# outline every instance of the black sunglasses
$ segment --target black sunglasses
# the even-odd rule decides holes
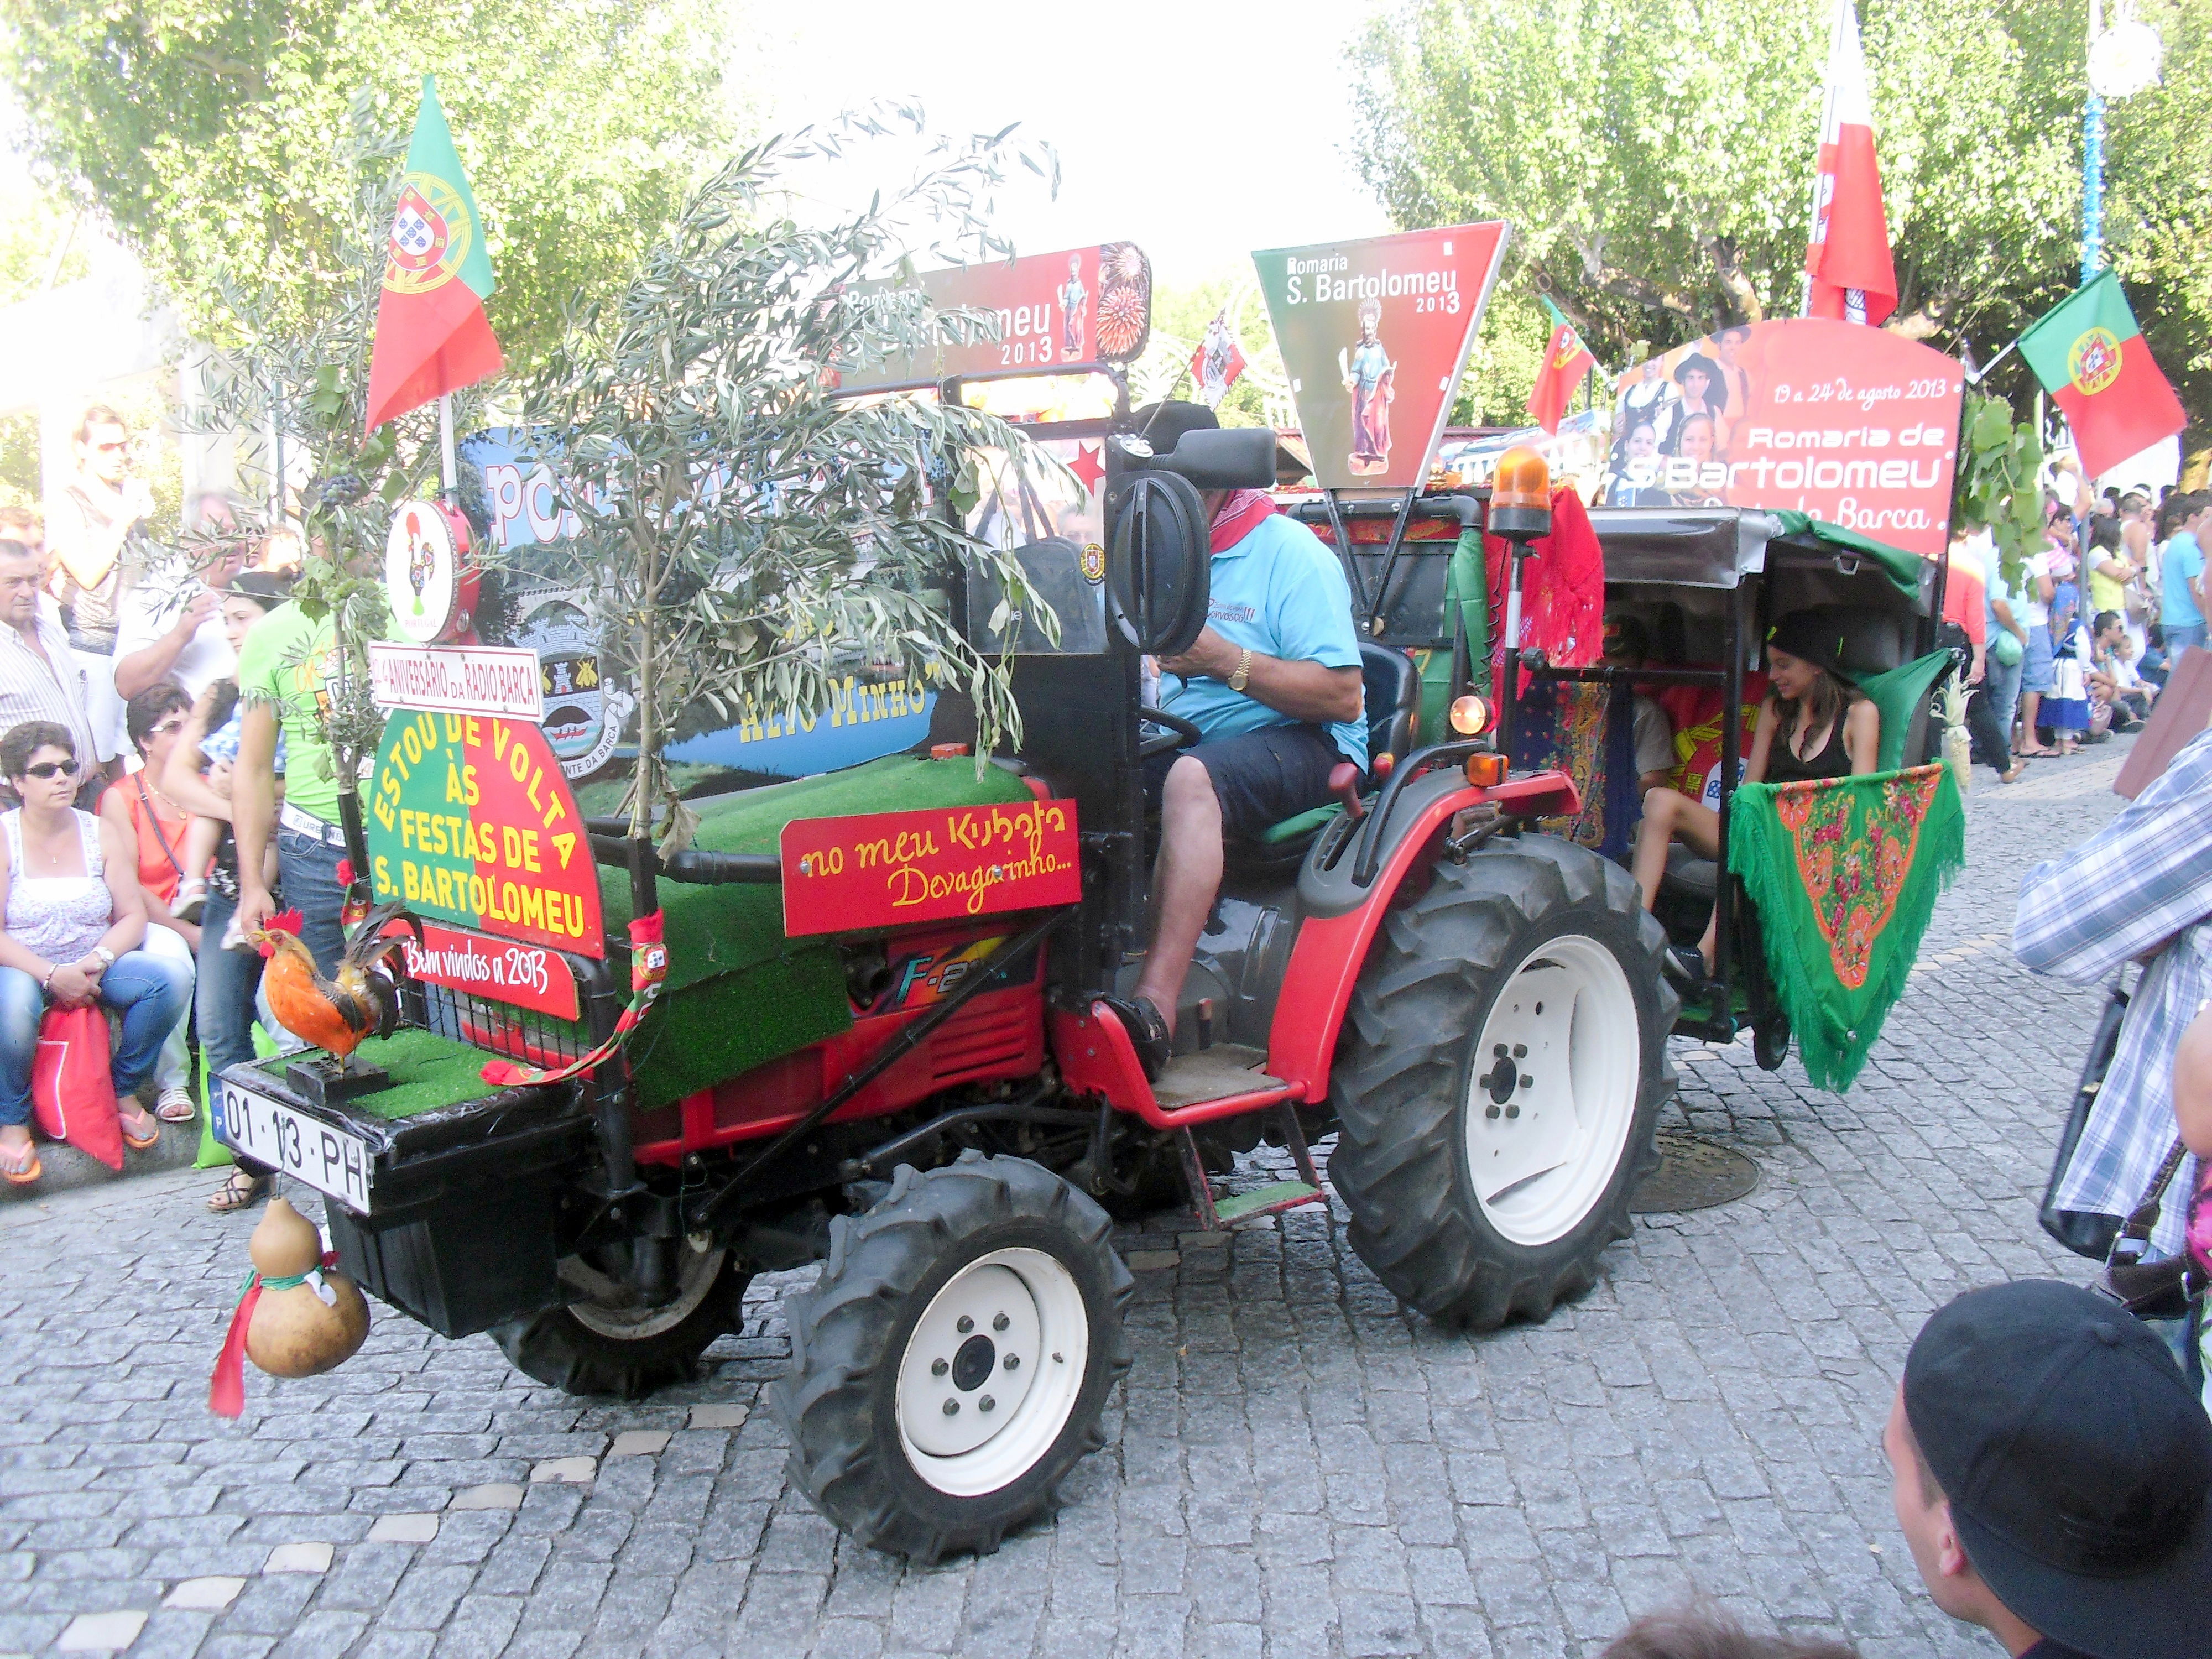
[[[42,780],[51,779],[58,773],[65,777],[74,777],[79,770],[79,763],[73,758],[58,762],[40,763],[26,765],[25,775]]]

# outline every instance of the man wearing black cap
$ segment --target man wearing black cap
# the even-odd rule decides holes
[[[2016,1659],[2205,1659],[2212,1645],[2212,1427],[2162,1342],[2114,1304],[2085,1289],[2028,1279],[1968,1291],[1931,1316],[1913,1345],[1883,1440],[1893,1469],[1894,1508],[1921,1575],[1939,1608],[1990,1632]]]

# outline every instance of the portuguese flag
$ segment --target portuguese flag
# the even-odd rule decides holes
[[[405,164],[405,176],[393,220],[370,369],[365,430],[501,371],[504,362],[483,307],[495,284],[481,221],[430,76],[425,76],[418,114]]]
[[[2093,477],[2186,426],[2188,417],[2153,359],[2116,276],[2109,268],[2032,325],[2018,341],[2021,352],[2068,420],[2084,471]]]
[[[1540,428],[1555,434],[1577,386],[1597,364],[1575,329],[1547,298],[1542,302],[1556,323],[1527,403],[1528,412]]]

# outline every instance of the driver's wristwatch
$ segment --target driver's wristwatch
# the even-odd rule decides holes
[[[1248,647],[1242,649],[1237,666],[1225,683],[1232,691],[1241,694],[1244,692],[1248,684],[1254,656],[1253,651]]]

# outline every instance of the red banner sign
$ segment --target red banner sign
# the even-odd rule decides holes
[[[1928,557],[1945,547],[1964,380],[1960,365],[1942,353],[1883,330],[1816,318],[1731,326],[1645,362],[1620,376],[1602,501],[1610,506],[1725,506],[1795,509]]]
[[[790,821],[781,834],[785,930],[789,937],[859,930],[1077,902],[1081,890],[1076,812],[1073,801],[1054,800]]]
[[[429,922],[423,923],[423,940],[418,945],[405,921],[395,921],[386,931],[406,938],[403,951],[407,971],[416,978],[473,995],[573,1020],[580,1016],[580,1002],[574,978],[567,962],[546,947],[488,938]]]
[[[1127,363],[1141,354],[1150,337],[1152,275],[1148,260],[1133,242],[1117,243],[921,273],[916,283],[938,313],[969,308],[995,319],[994,337],[961,342],[943,335],[932,361],[900,356],[878,364],[839,367],[836,385],[844,391],[1091,362]]]

